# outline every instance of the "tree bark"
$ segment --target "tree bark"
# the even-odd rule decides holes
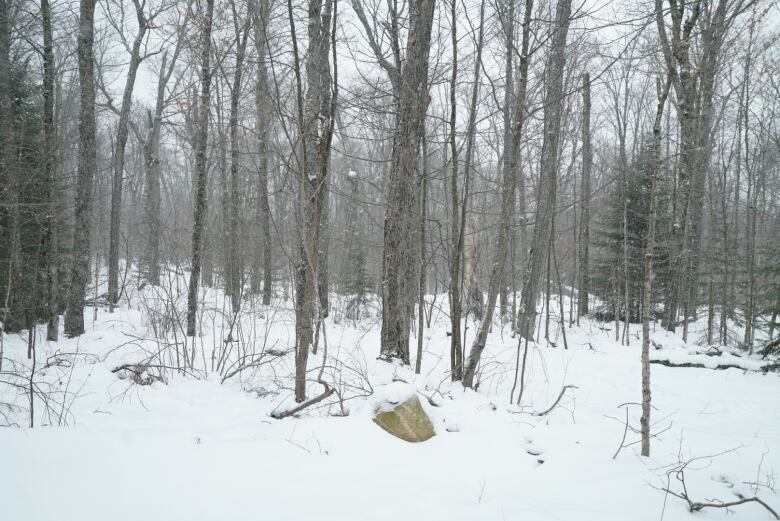
[[[56,149],[56,129],[54,119],[54,84],[55,68],[53,44],[51,12],[49,0],[41,0],[41,13],[44,45],[43,50],[43,113],[44,148],[42,156],[42,166],[44,178],[47,185],[47,209],[44,234],[45,246],[47,309],[47,340],[56,342],[58,338],[59,316],[59,245],[57,200],[58,186],[55,163]]]
[[[64,324],[65,335],[69,337],[79,336],[85,332],[83,311],[84,311],[86,287],[89,276],[90,252],[91,200],[93,179],[96,168],[96,129],[94,67],[93,47],[94,43],[94,22],[95,0],[80,0],[80,19],[77,52],[78,57],[80,96],[78,165],[75,202],[72,255],[72,264],[70,272],[68,296]]]
[[[520,148],[525,112],[526,90],[527,92],[531,18],[533,7],[533,0],[526,0],[523,23],[517,91],[515,100],[514,123],[511,135],[512,143],[511,152],[503,170],[502,198],[499,228],[495,253],[488,285],[488,295],[484,309],[484,313],[464,367],[463,386],[473,387],[476,370],[486,343],[493,317],[507,256],[510,239],[511,225],[515,207],[516,187],[520,165]],[[513,48],[508,53],[514,52]]]
[[[119,246],[124,174],[125,151],[129,132],[129,121],[132,98],[138,67],[142,59],[141,54],[141,46],[147,30],[147,21],[143,12],[143,7],[138,0],[133,0],[135,5],[138,30],[132,46],[130,59],[119,117],[113,163],[113,180],[111,198],[109,245],[108,282],[108,289],[109,311],[112,312],[119,298]]]
[[[560,128],[563,99],[563,75],[565,64],[565,49],[571,11],[571,0],[557,0],[556,17],[546,72],[547,83],[544,101],[544,117],[543,140],[540,165],[540,184],[531,249],[524,278],[520,307],[518,313],[518,329],[521,336],[529,340],[533,339],[534,324],[536,316],[536,304],[542,278],[547,249],[552,229],[552,222],[556,196],[558,152],[560,136]]]
[[[243,271],[241,263],[240,224],[239,220],[240,206],[240,182],[239,178],[240,156],[238,133],[238,116],[244,58],[250,27],[251,17],[246,21],[242,37],[236,21],[236,28],[237,50],[234,77],[231,93],[231,102],[229,127],[231,144],[230,185],[230,231],[229,258],[230,268],[229,273],[231,280],[229,285],[232,310],[236,314],[240,308],[243,285]]]
[[[459,161],[457,142],[457,89],[458,69],[457,2],[452,0],[450,13],[452,52],[453,53],[451,78],[449,87],[450,93],[450,106],[449,137],[451,169],[450,182],[450,197],[451,195],[449,262],[450,285],[449,289],[451,333],[450,338],[450,364],[451,380],[458,381],[462,376],[462,364],[461,321],[462,316],[461,279],[460,269],[463,252],[463,236],[460,229],[461,213],[465,214],[465,197],[466,191],[464,187],[464,207],[460,210],[458,181]]]
[[[579,248],[578,255],[579,259],[578,284],[578,318],[589,313],[589,293],[590,289],[589,276],[590,213],[591,174],[592,166],[592,148],[590,136],[591,94],[590,75],[586,72],[583,76],[583,112],[582,131],[583,149],[581,191],[581,206]]]
[[[746,211],[746,253],[747,299],[745,307],[745,318],[744,347],[752,354],[753,348],[755,304],[755,272],[756,213],[757,197],[758,189],[754,180],[755,164],[750,162],[750,128],[749,124],[750,84],[753,39],[755,27],[755,3],[754,6],[749,27],[748,51],[746,56],[743,82],[742,113],[744,120],[744,165],[747,178]],[[737,141],[741,141],[739,135]]]
[[[272,122],[267,68],[266,64],[268,52],[267,45],[267,30],[270,13],[269,0],[261,0],[249,3],[253,7],[255,42],[256,52],[258,57],[256,95],[258,149],[258,206],[257,211],[259,227],[261,231],[261,236],[258,243],[262,245],[261,252],[262,257],[261,270],[256,270],[253,288],[253,292],[259,292],[260,282],[259,271],[262,271],[262,302],[265,306],[270,304],[272,289],[272,261],[273,257],[271,227],[271,214],[269,202],[268,174],[269,134],[268,130]]]
[[[298,99],[299,119],[298,123],[303,141],[302,147],[303,157],[299,187],[299,240],[296,270],[296,359],[295,400],[300,403],[306,399],[306,370],[309,350],[313,343],[313,320],[319,321],[324,317],[318,307],[318,292],[317,275],[321,220],[323,212],[330,154],[330,147],[334,124],[335,89],[331,91],[332,79],[329,61],[330,44],[335,42],[335,32],[328,36],[332,18],[334,18],[334,0],[309,0],[308,35],[310,52],[306,62],[306,76],[307,84],[305,102],[303,99],[296,43],[294,39],[294,53]],[[288,0],[288,7],[291,35],[296,38],[291,4]]]
[[[422,140],[422,159],[423,167],[421,183],[420,214],[420,266],[418,286],[418,311],[417,352],[415,362],[415,374],[420,374],[421,370],[423,347],[423,336],[425,309],[426,275],[427,261],[426,227],[427,213],[428,179],[427,138],[424,132]]]
[[[408,278],[414,255],[413,248],[410,238],[413,219],[416,211],[414,191],[420,143],[424,130],[424,123],[429,101],[427,74],[430,43],[435,0],[412,0],[409,4],[409,21],[410,27],[407,43],[406,60],[400,74],[399,96],[396,102],[397,110],[390,172],[388,202],[384,222],[382,290],[382,321],[380,358],[387,360],[395,358],[405,364],[409,364],[409,325],[414,286]]]
[[[641,441],[641,452],[642,456],[648,457],[650,452],[650,425],[651,403],[650,372],[650,322],[652,315],[652,275],[654,243],[655,239],[657,196],[657,184],[662,172],[661,141],[661,125],[665,104],[668,94],[671,80],[667,81],[662,90],[660,79],[657,83],[658,97],[657,109],[653,131],[653,151],[654,165],[651,176],[650,199],[644,259],[642,319],[641,383],[642,391],[642,414],[640,419]]]
[[[198,293],[203,245],[204,226],[206,221],[207,205],[206,193],[207,185],[207,152],[212,69],[210,63],[212,22],[214,7],[214,0],[206,0],[206,11],[203,19],[201,61],[200,95],[197,126],[195,182],[195,195],[192,240],[192,263],[188,291],[187,336],[195,336],[197,327]]]
[[[179,28],[176,44],[169,63],[167,50],[163,55],[159,73],[154,113],[148,112],[148,124],[147,133],[143,148],[144,161],[146,176],[146,189],[144,197],[146,225],[148,234],[144,256],[146,266],[143,275],[146,281],[153,285],[159,285],[161,255],[160,251],[162,230],[161,211],[161,186],[162,178],[160,154],[160,143],[163,112],[166,104],[166,87],[174,72],[176,64],[182,48],[186,26],[186,22]]]

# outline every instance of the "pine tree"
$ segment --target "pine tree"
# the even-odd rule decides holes
[[[617,172],[618,179],[613,184],[605,206],[607,210],[597,222],[596,237],[594,243],[598,252],[595,259],[592,277],[593,288],[603,301],[601,308],[596,310],[596,317],[605,320],[614,320],[616,311],[620,319],[625,320],[627,314],[630,322],[639,323],[641,311],[644,251],[645,238],[647,234],[652,170],[654,166],[650,140],[643,142],[642,149],[625,174],[628,178],[623,181],[623,173]],[[657,233],[653,255],[655,286],[661,289],[667,280],[669,252],[665,244],[668,239],[662,232],[670,228],[665,223],[669,216],[669,190],[663,180],[659,178],[658,182],[656,227]],[[624,203],[627,203],[627,235],[629,294],[629,302],[625,303],[624,289],[626,282],[624,269],[614,269],[624,263]]]
[[[0,286],[3,296],[8,296],[8,306],[3,325],[6,332],[17,332],[28,326],[30,321],[47,315],[42,302],[35,297],[43,295],[44,281],[39,270],[43,260],[40,246],[42,238],[40,225],[43,221],[48,193],[44,188],[47,182],[42,172],[40,158],[43,123],[40,100],[36,93],[37,87],[30,78],[26,63],[11,62],[9,87],[10,107],[9,131],[11,155],[8,159],[8,167],[0,176],[0,185],[13,188],[14,204],[2,205],[0,212],[0,241],[10,247],[0,248]]]

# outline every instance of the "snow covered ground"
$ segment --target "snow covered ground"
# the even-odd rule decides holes
[[[435,308],[431,329],[425,329],[422,374],[378,361],[379,323],[375,313],[357,323],[344,319],[338,302],[327,325],[328,358],[323,375],[339,393],[297,418],[273,419],[269,414],[291,402],[293,355],[288,352],[294,332],[292,315],[279,300],[270,310],[253,303],[234,325],[230,342],[224,342],[231,322],[223,296],[209,292],[204,297],[203,329],[188,376],[157,367],[148,370],[167,381],[138,386],[127,371],[111,372],[123,363],[173,363],[172,329],[162,320],[184,303],[149,288],[131,295],[115,313],[86,311],[88,331],[83,337],[47,344],[39,329],[36,368],[35,428],[28,427],[26,334],[6,339],[4,372],[0,386],[0,422],[21,425],[0,429],[0,519],[9,521],[92,520],[448,520],[608,520],[773,519],[765,509],[754,503],[690,514],[686,503],[661,489],[682,490],[672,470],[689,461],[684,473],[690,499],[731,501],[756,495],[780,511],[780,377],[777,373],[652,366],[653,430],[650,459],[638,456],[637,434],[629,430],[621,452],[613,459],[623,437],[627,409],[630,426],[638,428],[639,406],[622,404],[640,402],[640,345],[635,324],[630,348],[615,343],[613,325],[588,321],[566,330],[569,349],[564,350],[556,327],[556,347],[530,345],[522,407],[509,405],[518,343],[497,325],[489,337],[477,393],[449,383],[447,316]],[[417,392],[438,433],[426,443],[410,444],[390,436],[370,420],[374,408],[381,400]],[[655,358],[693,361],[710,358],[659,328],[654,332]],[[242,357],[259,363],[221,382]],[[536,416],[554,403],[564,385],[572,385],[549,415]],[[310,357],[313,379],[323,361],[321,352]],[[311,383],[309,396],[320,393],[320,385]],[[215,370],[212,355],[227,362]]]

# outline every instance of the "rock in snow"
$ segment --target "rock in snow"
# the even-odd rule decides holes
[[[416,395],[412,395],[409,399],[397,404],[389,404],[389,407],[380,407],[375,411],[374,422],[387,432],[403,440],[414,443],[428,440],[434,436],[434,427]]]

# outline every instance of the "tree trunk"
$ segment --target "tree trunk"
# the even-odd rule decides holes
[[[153,285],[158,285],[160,281],[160,265],[161,223],[161,174],[159,150],[162,105],[158,86],[158,101],[156,105],[154,114],[148,111],[147,138],[144,144],[144,160],[146,177],[145,206],[147,232],[145,258],[145,270],[143,275],[146,281]],[[163,56],[163,68],[167,59]]]
[[[327,318],[329,314],[329,292],[330,288],[329,267],[329,247],[330,239],[328,235],[329,231],[329,181],[327,178],[321,188],[323,193],[322,212],[320,221],[319,240],[319,248],[317,258],[318,265],[317,270],[317,291],[319,303],[319,311],[322,318]]]
[[[293,40],[298,106],[299,127],[302,138],[302,164],[299,187],[299,240],[296,270],[296,359],[295,400],[300,403],[306,399],[306,371],[309,350],[313,343],[313,322],[323,318],[318,306],[317,289],[317,275],[321,219],[325,202],[325,194],[329,162],[330,146],[334,123],[333,115],[335,96],[331,91],[332,81],[329,60],[329,52],[331,41],[328,36],[332,17],[334,13],[332,0],[325,0],[324,7],[322,0],[309,0],[308,36],[310,52],[306,62],[306,73],[307,85],[305,101],[303,95],[292,6],[288,0],[288,10],[291,34]]]
[[[229,262],[230,266],[229,275],[231,279],[229,286],[230,290],[231,304],[233,313],[237,313],[240,308],[243,285],[243,271],[241,263],[240,227],[239,219],[240,193],[239,171],[240,165],[240,155],[238,133],[238,116],[244,58],[250,27],[251,18],[248,18],[240,42],[236,33],[237,49],[234,77],[231,93],[231,108],[229,126],[231,145],[230,183],[230,205]]]
[[[504,105],[502,109],[503,131],[503,137],[501,163],[502,174],[509,167],[512,150],[512,111],[514,83],[514,69],[515,35],[514,31],[515,13],[515,0],[503,0],[504,11],[500,13],[505,44],[505,66]],[[513,273],[507,269],[503,269],[499,290],[499,310],[502,326],[508,315],[508,291]]]
[[[460,230],[461,212],[465,213],[465,187],[464,191],[464,207],[460,209],[459,198],[458,177],[459,163],[456,126],[457,106],[458,51],[456,2],[452,0],[450,13],[452,50],[453,54],[451,82],[449,86],[450,92],[450,121],[449,136],[451,168],[450,189],[451,203],[450,218],[451,222],[449,256],[450,286],[449,290],[451,331],[450,340],[450,362],[451,380],[458,381],[462,376],[462,355],[461,332],[462,304],[461,300],[461,278],[460,271],[463,252],[462,234]]]
[[[142,58],[140,54],[141,48],[147,29],[147,23],[143,13],[143,7],[135,1],[138,31],[132,47],[128,71],[119,115],[113,165],[113,180],[111,198],[108,274],[108,291],[109,309],[111,313],[119,299],[119,289],[118,285],[119,275],[119,245],[125,153],[128,137],[130,112],[135,81],[138,68]]]
[[[657,184],[662,172],[661,141],[661,124],[666,100],[670,86],[670,79],[662,90],[660,79],[657,83],[658,97],[657,109],[653,131],[653,148],[654,166],[651,179],[649,212],[645,245],[643,285],[641,374],[642,400],[642,414],[640,419],[641,441],[641,452],[642,456],[648,457],[650,452],[650,425],[651,403],[650,372],[650,359],[649,355],[650,341],[650,322],[652,315],[652,278],[653,256],[656,224]]]
[[[752,54],[752,48],[755,25],[755,4],[754,6],[749,27],[748,51],[745,61],[743,94],[741,102],[744,121],[744,165],[747,178],[746,211],[746,253],[747,299],[745,307],[745,318],[744,347],[752,354],[753,346],[755,312],[755,272],[756,213],[757,197],[758,189],[754,177],[756,165],[750,163],[750,144],[749,140],[750,130],[749,122],[750,102],[750,81]]]
[[[77,176],[73,233],[72,262],[69,279],[69,289],[64,324],[65,336],[74,337],[83,334],[85,330],[83,313],[84,309],[86,287],[89,276],[90,253],[91,199],[93,179],[96,168],[96,127],[95,104],[94,63],[93,53],[95,0],[80,0],[80,19],[77,52],[78,58],[80,93],[78,172]]]
[[[380,357],[386,360],[397,358],[405,364],[409,364],[409,324],[414,286],[408,278],[414,255],[410,238],[413,219],[416,211],[414,191],[420,143],[424,130],[424,123],[429,101],[427,72],[435,0],[411,0],[409,4],[409,21],[410,29],[408,34],[406,60],[401,72],[399,97],[396,101],[397,117],[392,149],[388,200],[384,223],[382,290],[382,320]]]
[[[207,156],[211,79],[212,72],[210,62],[212,22],[214,7],[214,0],[206,0],[206,11],[203,19],[201,59],[201,91],[199,105],[199,113],[196,143],[195,194],[192,241],[192,263],[188,291],[187,330],[187,336],[195,336],[197,328],[198,291],[201,268],[202,246],[207,209],[206,191],[207,187]]]
[[[578,255],[579,259],[578,284],[578,318],[589,313],[589,293],[590,289],[589,278],[589,253],[590,231],[590,203],[592,159],[592,148],[590,136],[591,94],[590,85],[590,75],[586,72],[583,76],[583,114],[582,129],[583,151],[582,167],[580,231]]]
[[[520,162],[520,146],[525,115],[525,102],[528,79],[528,70],[531,14],[533,9],[533,0],[526,0],[524,13],[517,95],[515,101],[514,124],[511,135],[512,143],[511,152],[503,170],[502,200],[499,227],[495,253],[488,285],[488,295],[481,321],[464,368],[463,385],[467,387],[473,387],[476,370],[486,343],[493,316],[502,278],[510,240],[511,226],[515,205],[516,187]],[[513,53],[515,49],[509,49],[508,54]]]
[[[544,119],[543,140],[540,167],[540,185],[531,250],[524,278],[518,321],[519,335],[532,341],[536,314],[536,303],[544,269],[544,264],[551,232],[557,185],[557,159],[560,136],[560,128],[563,99],[563,75],[565,64],[565,49],[571,9],[571,0],[558,0],[551,48],[546,71],[546,90],[544,102]]]
[[[44,251],[46,267],[47,319],[47,340],[56,342],[58,338],[59,316],[59,246],[57,201],[58,187],[55,162],[56,150],[56,129],[54,119],[54,78],[55,72],[51,12],[49,0],[41,0],[41,12],[44,44],[43,49],[44,70],[43,77],[43,112],[44,149],[42,156],[42,166],[44,178],[47,185],[47,201],[48,205],[45,222],[46,229],[44,237],[45,243]]]
[[[257,130],[259,144],[258,159],[258,206],[257,211],[259,227],[261,231],[261,236],[258,243],[262,245],[262,302],[265,306],[270,304],[272,289],[272,261],[271,214],[269,202],[268,173],[269,134],[268,130],[272,122],[272,116],[266,63],[268,51],[267,46],[267,30],[270,11],[269,0],[259,0],[256,5],[254,1],[249,4],[253,8],[255,39],[255,43],[258,59],[257,83],[256,88]],[[259,280],[254,279],[253,291],[259,292]],[[254,276],[259,277],[259,269]]]
[[[420,374],[421,370],[423,347],[423,335],[425,308],[426,276],[427,260],[426,228],[427,212],[428,180],[427,138],[424,132],[422,140],[423,169],[421,182],[420,225],[420,266],[418,286],[418,312],[417,353],[415,363],[415,374]]]
[[[160,267],[160,251],[162,227],[161,220],[161,177],[160,154],[160,138],[163,112],[165,105],[165,93],[167,84],[173,73],[181,49],[184,27],[179,33],[176,46],[169,65],[167,61],[167,52],[163,54],[159,75],[154,113],[148,112],[147,133],[143,151],[146,176],[146,189],[144,202],[147,231],[145,254],[145,270],[143,275],[146,281],[153,285],[159,285]]]

